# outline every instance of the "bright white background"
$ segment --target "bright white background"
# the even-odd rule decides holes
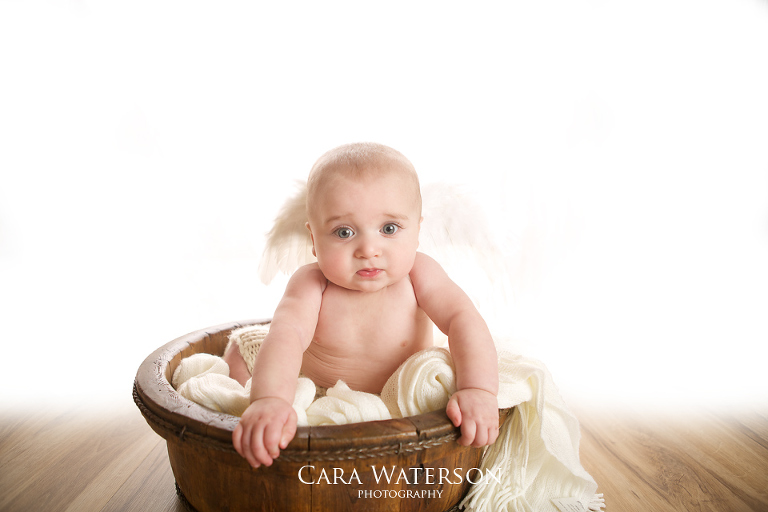
[[[494,329],[517,340],[511,345],[543,359],[566,395],[589,401],[678,404],[692,401],[727,404],[768,398],[768,157],[768,3],[759,0],[523,1],[490,3],[346,2],[124,2],[7,0],[0,2],[0,338],[2,345],[0,403],[33,405],[62,400],[128,401],[136,368],[153,349],[189,331],[224,322],[271,315],[285,280],[262,286],[257,270],[265,236],[280,205],[322,152],[341,143],[372,139],[398,148],[414,162],[424,182],[463,183],[482,205],[516,269],[513,298],[486,310]],[[455,276],[471,289],[471,278]]]

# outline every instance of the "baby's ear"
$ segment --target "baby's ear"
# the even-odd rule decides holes
[[[311,251],[313,256],[317,257],[314,244],[314,239],[312,231],[309,222],[306,222],[305,225],[310,234],[311,244],[312,242],[312,247]]]
[[[424,216],[420,217],[418,228],[420,233],[421,228],[423,223],[424,217],[422,217]],[[421,238],[419,235],[419,238],[417,240],[417,248],[420,247],[420,242]]]

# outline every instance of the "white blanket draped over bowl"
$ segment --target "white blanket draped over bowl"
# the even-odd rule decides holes
[[[498,396],[499,409],[517,406],[501,427],[499,440],[486,449],[480,467],[483,474],[501,475],[500,482],[490,479],[482,485],[473,486],[461,504],[466,510],[482,511],[541,512],[562,510],[575,511],[599,510],[603,505],[602,495],[595,495],[597,484],[579,463],[580,430],[577,419],[570,413],[543,364],[536,360],[500,351],[499,356],[500,390]],[[300,425],[342,424],[416,415],[444,408],[455,389],[455,375],[450,353],[445,348],[432,348],[412,355],[390,378],[380,396],[352,390],[342,381],[327,390],[326,396],[315,400],[315,385],[307,378],[299,378],[293,406],[297,413]],[[173,385],[181,395],[213,410],[239,416],[249,404],[249,392],[244,387],[229,377],[229,369],[220,357],[207,354],[196,354],[183,360],[174,374]],[[568,498],[571,508],[557,508],[552,500]]]

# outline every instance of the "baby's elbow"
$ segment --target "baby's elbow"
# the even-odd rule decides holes
[[[475,333],[487,331],[487,324],[477,309],[470,302],[469,306],[457,307],[449,317],[449,330],[453,329]]]

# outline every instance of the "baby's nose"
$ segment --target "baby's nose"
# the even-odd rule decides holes
[[[363,235],[358,238],[359,243],[356,248],[355,256],[362,259],[366,259],[380,256],[381,250],[380,246],[375,235]]]

